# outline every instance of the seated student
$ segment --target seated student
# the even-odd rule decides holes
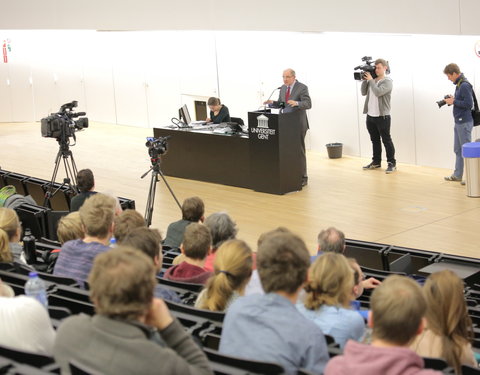
[[[216,124],[226,122],[230,122],[231,120],[228,108],[224,105],[222,105],[219,98],[214,97],[210,97],[207,103],[209,107],[210,111],[210,117],[206,119],[206,122],[212,122]]]
[[[123,240],[129,232],[136,228],[147,227],[144,217],[137,211],[133,209],[127,209],[114,218],[114,230],[113,234],[116,244],[122,244]]]
[[[77,211],[83,204],[87,198],[96,193],[94,190],[95,184],[93,173],[90,169],[83,169],[78,172],[77,177],[77,186],[80,193],[72,198],[70,205],[70,212]]]
[[[330,227],[326,229],[319,232],[317,240],[318,242],[317,254],[310,257],[312,264],[318,256],[326,252],[332,252],[341,254],[345,254],[346,246],[345,238],[345,234],[341,231],[334,227]],[[362,280],[362,287],[365,289],[370,289],[375,288],[382,283],[371,276],[370,278]]]
[[[193,222],[196,223],[204,221],[204,202],[198,197],[192,197],[185,199],[182,205],[182,219],[178,221],[172,223],[168,226],[167,231],[166,237],[163,243],[164,246],[168,246],[174,248],[179,248],[183,240],[183,236],[186,226]]]
[[[254,265],[251,277],[247,284],[245,288],[244,295],[258,294],[263,294],[265,293],[262,287],[258,272],[256,268],[256,254],[254,254]],[[257,250],[265,239],[273,234],[278,233],[291,233],[290,230],[285,227],[277,227],[276,229],[266,232],[262,233],[259,237],[257,241]]]
[[[249,280],[252,273],[252,251],[248,245],[242,240],[230,240],[223,243],[217,251],[217,255],[214,262],[214,273],[207,282],[206,287],[199,295],[194,307],[215,311],[226,311],[231,304],[240,296],[244,295],[244,289]]]
[[[58,240],[62,245],[68,241],[84,238],[85,234],[82,224],[79,211],[75,211],[70,213],[59,220],[57,228],[57,234]]]
[[[357,312],[350,308],[350,303],[353,297],[353,292],[354,282],[353,271],[345,257],[341,254],[329,252],[323,254],[316,259],[310,269],[309,276],[309,281],[305,287],[306,295],[304,303],[297,304],[298,310],[307,318],[311,320],[320,327],[323,333],[332,336],[342,349],[348,340],[352,339],[359,342],[365,334],[365,324],[363,319]]]
[[[426,311],[426,303],[419,285],[414,281],[404,276],[394,275],[388,277],[380,286],[373,291],[371,299],[371,311],[369,317],[369,326],[373,329],[371,345],[362,344],[351,340],[347,342],[343,355],[336,356],[330,360],[325,369],[324,375],[354,374],[359,375],[383,374],[394,375],[416,375],[441,374],[441,372],[425,369],[423,359],[410,349],[408,347],[418,334],[422,332],[425,324],[424,315]]]
[[[88,280],[90,287],[90,296],[97,312],[93,317],[82,314],[69,317],[62,322],[57,332],[54,348],[54,356],[57,363],[61,366],[62,374],[69,374],[69,362],[73,360],[99,373],[110,374],[212,374],[206,356],[178,320],[171,315],[163,300],[154,297],[154,289],[156,285],[155,269],[150,258],[136,250],[120,246],[97,256]]]
[[[145,227],[140,227],[132,230],[128,233],[122,241],[121,245],[137,249],[149,257],[153,262],[157,274],[161,270],[162,264],[162,258],[161,243],[162,239],[160,233],[157,229],[152,229]],[[157,283],[154,293],[155,297],[164,299],[179,303],[181,303],[181,300],[176,292]]]
[[[477,366],[471,344],[474,335],[471,318],[469,317],[464,295],[464,283],[456,274],[449,270],[444,270],[430,275],[427,279],[423,288],[423,293],[426,299],[427,305],[426,319],[427,327],[415,340],[409,347],[422,357],[439,357],[444,359],[449,365],[455,369],[456,374],[461,374],[461,365]]]
[[[87,278],[93,263],[94,258],[99,254],[108,250],[110,239],[112,235],[114,226],[113,222],[116,206],[116,202],[115,198],[104,194],[98,193],[87,199],[80,209],[79,212],[82,224],[85,230],[85,238],[66,242],[62,247],[55,265],[53,274],[60,276],[69,277],[76,280],[82,285]]]
[[[16,349],[47,355],[52,355],[55,333],[48,313],[44,307],[34,298],[22,295],[13,298],[5,297],[0,297],[0,345]]]
[[[82,239],[86,236],[81,221],[79,211],[74,212],[70,212],[68,215],[64,216],[59,220],[57,228],[57,234],[58,240],[62,246],[67,241]],[[54,249],[49,253],[47,258],[45,261],[47,265],[46,273],[53,273],[54,267],[60,251],[62,249]]]
[[[205,221],[205,225],[210,231],[212,239],[212,248],[205,262],[204,268],[208,271],[213,272],[214,267],[213,266],[217,250],[222,243],[230,239],[235,239],[238,230],[237,230],[235,222],[233,221],[227,213],[221,212],[210,214]]]
[[[25,263],[23,253],[23,249],[19,242],[21,234],[21,225],[18,217],[15,211],[9,208],[0,207],[0,262],[12,262]]]
[[[317,238],[318,244],[317,251],[317,255],[312,256],[311,259],[312,263],[318,256],[325,252],[332,252],[342,254],[344,254],[346,248],[345,237],[344,233],[334,227],[330,227],[320,231]]]
[[[211,236],[207,227],[202,224],[196,223],[192,223],[187,226],[185,230],[183,242],[181,246],[181,251],[184,256],[184,260],[180,264],[172,266],[165,272],[164,277],[166,279],[183,282],[191,283],[204,284],[211,275],[211,272],[205,270],[204,266],[206,258],[211,247]]]
[[[224,321],[219,351],[224,354],[262,361],[276,362],[283,366],[287,374],[296,374],[299,367],[310,371],[321,374],[328,360],[328,353],[324,336],[318,326],[303,316],[295,307],[298,295],[307,279],[307,273],[310,263],[309,254],[305,244],[299,237],[291,233],[276,233],[265,238],[258,250],[257,265],[259,276],[266,294],[256,294],[238,298],[229,308]]]
[[[350,266],[354,272],[354,277],[353,298],[351,302],[350,301],[350,306],[361,315],[366,322],[368,319],[368,310],[363,310],[362,311],[360,301],[355,300],[363,294],[364,290],[364,286],[362,282],[365,280],[365,276],[363,272],[357,262],[355,258],[346,258]]]

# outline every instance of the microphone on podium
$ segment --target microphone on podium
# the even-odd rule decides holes
[[[275,88],[271,93],[267,99],[264,103],[268,102],[271,98],[273,96],[274,92],[280,89],[281,89],[282,86]],[[266,111],[266,105],[268,104],[264,104],[263,106],[263,110]]]

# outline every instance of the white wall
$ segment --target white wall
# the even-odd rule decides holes
[[[371,157],[371,146],[366,130],[359,82],[353,80],[353,67],[360,64],[361,56],[383,57],[390,61],[394,83],[392,99],[392,133],[399,162],[440,167],[452,167],[452,121],[451,108],[438,109],[435,102],[448,93],[453,93],[454,87],[441,72],[448,62],[457,62],[473,84],[480,76],[480,66],[474,48],[479,37],[467,36],[377,34],[357,33],[318,33],[239,31],[176,31],[110,32],[75,31],[9,31],[0,31],[0,39],[10,38],[12,47],[8,64],[0,63],[0,121],[37,121],[59,108],[61,104],[74,100],[79,100],[78,111],[87,110],[90,120],[151,128],[167,124],[187,98],[215,96],[219,95],[234,117],[247,118],[247,112],[258,108],[274,89],[282,83],[281,77],[283,68],[292,67],[297,71],[297,78],[309,86],[314,108],[308,112],[311,128],[307,141],[313,151],[323,151],[326,143],[343,142],[345,154]],[[475,128],[474,137],[480,136]]]
[[[478,18],[480,7],[478,0],[399,0],[371,1],[345,0],[304,0],[296,4],[286,0],[245,0],[241,1],[223,0],[210,0],[206,1],[190,0],[167,1],[163,0],[84,0],[80,2],[60,0],[1,0],[2,16],[0,22],[0,29],[51,29],[130,30],[262,30],[316,32],[332,31],[349,32],[417,33],[434,34],[453,34],[474,35],[480,33]]]

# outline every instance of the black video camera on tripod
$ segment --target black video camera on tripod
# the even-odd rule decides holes
[[[61,160],[63,160],[66,176],[63,185],[69,185],[70,192],[77,193],[77,182],[76,178],[78,171],[73,156],[72,152],[69,148],[70,144],[70,136],[76,141],[75,132],[89,127],[88,118],[84,117],[76,120],[73,119],[81,116],[85,116],[86,112],[80,112],[76,113],[72,110],[78,106],[77,100],[61,105],[59,112],[52,114],[45,118],[41,119],[41,131],[42,137],[46,137],[55,138],[59,144],[59,149],[55,161],[55,165],[51,180],[46,192],[45,197],[44,206],[48,208],[49,200],[58,192],[59,188],[55,190],[54,186]]]
[[[150,185],[145,213],[145,221],[148,227],[151,225],[152,221],[156,188],[156,184],[158,181],[158,175],[162,178],[181,211],[181,206],[179,202],[161,170],[160,165],[160,156],[166,154],[167,150],[167,140],[172,137],[170,136],[156,138],[152,137],[147,137],[147,141],[145,145],[147,146],[152,165],[149,170],[140,177],[144,178],[148,173],[152,172]]]
[[[41,133],[43,137],[49,137],[58,139],[62,138],[66,139],[70,137],[74,136],[75,131],[80,130],[89,126],[88,118],[84,117],[74,121],[74,118],[87,115],[85,112],[80,112],[76,113],[72,110],[78,106],[78,101],[72,101],[72,102],[61,105],[59,112],[53,113],[48,117],[41,119]]]

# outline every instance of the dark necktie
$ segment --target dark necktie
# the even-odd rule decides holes
[[[290,86],[288,86],[287,89],[285,99],[286,102],[288,102],[290,95]]]

